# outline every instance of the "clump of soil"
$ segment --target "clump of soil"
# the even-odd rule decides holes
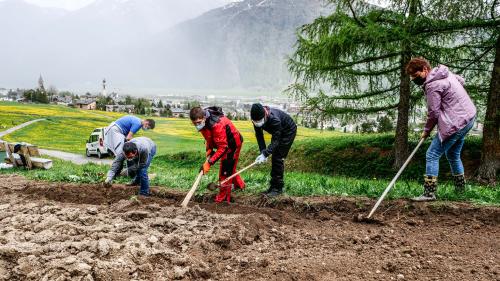
[[[239,196],[233,205],[215,205],[202,197],[189,210],[178,207],[184,194],[177,192],[164,192],[152,198],[134,197],[136,189],[119,186],[107,189],[97,185],[54,184],[30,181],[18,176],[0,176],[0,269],[0,280],[257,280],[496,280],[500,278],[499,208],[476,207],[465,204],[424,204],[414,205],[404,201],[387,202],[380,207],[384,224],[360,224],[352,221],[352,216],[374,202],[333,198],[285,198],[256,206],[259,198]]]

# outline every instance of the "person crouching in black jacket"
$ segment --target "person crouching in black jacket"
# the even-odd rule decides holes
[[[288,154],[296,135],[297,127],[292,118],[286,113],[278,109],[272,108],[257,103],[252,105],[251,110],[251,116],[259,148],[261,154],[257,157],[256,162],[259,164],[265,163],[270,155],[272,155],[272,165],[270,186],[265,194],[269,197],[274,197],[279,195],[283,192],[284,182],[284,161]],[[272,135],[271,143],[266,147],[263,131],[265,131]]]

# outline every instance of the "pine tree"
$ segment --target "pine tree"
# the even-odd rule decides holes
[[[289,61],[289,69],[296,79],[296,83],[291,85],[286,91],[292,96],[304,102],[308,110],[322,116],[351,115],[364,115],[398,108],[395,142],[395,167],[401,166],[408,154],[408,124],[410,107],[423,97],[421,93],[412,94],[410,79],[405,72],[405,66],[412,56],[431,57],[437,53],[439,58],[445,61],[452,61],[463,55],[461,51],[446,52],[447,48],[439,49],[443,45],[452,45],[458,39],[447,35],[457,31],[478,27],[485,28],[494,28],[498,24],[495,20],[483,19],[464,20],[448,12],[444,14],[445,6],[453,4],[451,0],[424,1],[420,0],[393,0],[387,8],[366,5],[364,1],[334,0],[337,10],[330,16],[317,18],[313,23],[305,25],[298,32],[297,48]],[[429,12],[442,11],[443,15],[431,17]]]

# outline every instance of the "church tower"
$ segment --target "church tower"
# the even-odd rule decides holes
[[[41,74],[40,75],[38,81],[38,89],[43,92],[45,92],[44,83],[44,81]]]
[[[102,82],[102,91],[101,93],[103,96],[107,96],[106,87],[106,79],[104,78]]]

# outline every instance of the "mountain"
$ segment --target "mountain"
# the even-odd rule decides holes
[[[0,38],[4,39],[0,51],[0,84],[12,87],[34,87],[41,72],[47,82],[61,89],[85,91],[97,91],[103,76],[109,81],[110,90],[131,93],[147,93],[147,89],[209,90],[279,91],[291,81],[286,64],[286,56],[292,53],[296,37],[295,33],[297,28],[322,14],[327,14],[333,10],[332,6],[325,6],[325,0],[226,0],[98,0],[76,11],[70,11],[37,7],[19,0],[0,1]]]
[[[137,64],[137,68],[143,65],[153,66],[149,77],[156,87],[183,88],[192,88],[264,90],[279,91],[291,81],[287,70],[286,57],[292,53],[296,38],[296,29],[322,14],[327,14],[333,10],[332,6],[325,6],[324,0],[246,0],[227,5],[206,13],[199,17],[180,24],[161,33],[145,44],[144,53],[152,56],[148,58],[142,58],[143,64]]]
[[[51,8],[44,8],[18,0],[0,1],[0,36],[2,42],[0,50],[0,84],[16,87],[32,87],[40,72],[52,83],[62,88],[72,88],[85,89],[91,86],[99,87],[97,82],[104,77],[116,78],[116,83],[120,80],[122,69],[122,58],[118,61],[114,60],[114,54],[137,42],[141,42],[154,35],[183,21],[199,16],[205,12],[231,2],[231,0],[98,0],[76,11],[69,11]],[[123,81],[119,85],[126,86],[127,81]]]

